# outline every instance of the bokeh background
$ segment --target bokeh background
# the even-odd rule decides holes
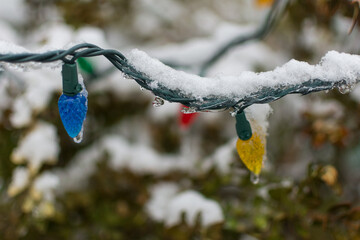
[[[268,122],[267,157],[258,185],[250,182],[250,174],[236,153],[235,119],[227,111],[200,113],[191,124],[184,123],[180,105],[169,102],[158,108],[153,107],[154,96],[112,68],[105,58],[81,59],[80,69],[89,93],[89,109],[84,129],[84,139],[79,145],[68,137],[61,123],[56,103],[61,93],[61,81],[60,68],[55,65],[49,68],[26,69],[3,66],[0,72],[0,239],[12,240],[17,239],[170,239],[238,239],[243,240],[266,239],[360,239],[360,104],[360,88],[354,85],[352,92],[335,90],[303,96],[288,96],[270,105],[273,110]],[[178,69],[197,74],[200,66],[222,46],[235,37],[249,35],[262,24],[274,1],[268,0],[87,0],[78,1],[59,0],[0,0],[0,39],[35,51],[43,49],[61,49],[83,42],[93,43],[105,48],[115,48],[125,54],[135,47]],[[247,42],[233,48],[207,71],[207,76],[235,75],[243,71],[269,71],[293,58],[315,64],[330,50],[358,54],[360,49],[358,25],[349,36],[354,11],[360,7],[348,0],[294,0],[288,2],[268,35],[263,39]],[[269,106],[254,106],[253,110],[265,116],[270,110]]]

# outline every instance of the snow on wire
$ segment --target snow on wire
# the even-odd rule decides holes
[[[95,45],[87,43],[82,43],[65,50],[55,50],[42,53],[8,53],[0,54],[0,62],[19,64],[31,62],[44,63],[59,61],[69,64],[73,64],[81,57],[87,57],[104,56],[118,69],[128,77],[134,80],[143,88],[152,92],[157,96],[169,102],[178,102],[189,107],[193,111],[203,111],[233,108],[240,112],[252,104],[267,103],[274,101],[289,94],[307,94],[320,91],[333,89],[335,87],[342,89],[359,81],[360,73],[360,56],[330,51],[323,57],[318,65],[310,65],[304,62],[293,60],[272,71],[259,73],[251,72],[244,72],[237,76],[219,76],[215,78],[206,78],[176,70],[169,67],[138,50],[131,51],[126,57],[117,50],[103,49]]]

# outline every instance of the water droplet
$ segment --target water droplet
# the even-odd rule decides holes
[[[140,90],[143,91],[145,90],[145,88],[141,86],[140,85]]]
[[[191,114],[197,112],[195,108],[193,107],[183,107],[181,111],[182,113],[187,114]]]
[[[350,91],[348,90],[346,85],[342,85],[338,87],[339,92],[342,94],[346,94]]]
[[[81,143],[83,139],[83,126],[79,134],[75,137],[73,139],[75,143]]]
[[[237,110],[234,110],[230,112],[231,117],[235,117],[238,112]]]
[[[157,96],[156,96],[153,102],[152,101],[153,107],[159,107],[163,105],[164,105],[164,100],[161,98]]]
[[[258,184],[260,180],[259,174],[256,174],[251,172],[250,179],[250,181],[254,184]]]
[[[237,114],[240,113],[240,110],[243,105],[243,102],[239,103],[237,105],[233,106],[230,112],[231,117],[236,117]]]
[[[346,94],[352,91],[355,86],[354,84],[343,84],[339,86],[338,89],[341,94]]]

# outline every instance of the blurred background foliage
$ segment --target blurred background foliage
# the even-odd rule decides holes
[[[55,200],[45,201],[28,185],[12,196],[8,196],[15,168],[28,165],[12,161],[12,155],[21,140],[33,129],[40,119],[55,126],[60,151],[55,162],[43,164],[40,169],[31,175],[30,182],[42,173],[68,167],[81,152],[96,144],[104,136],[111,134],[122,134],[131,143],[142,143],[144,136],[153,150],[160,154],[178,155],[183,151],[184,145],[199,153],[194,157],[201,164],[213,153],[235,136],[234,121],[228,113],[202,113],[191,127],[185,130],[180,128],[178,116],[180,105],[168,116],[152,117],[160,114],[151,106],[152,96],[135,86],[124,92],[114,91],[111,86],[103,89],[98,85],[104,77],[93,78],[90,74],[84,73],[85,83],[101,90],[89,90],[89,108],[85,131],[85,138],[81,144],[74,144],[63,129],[57,109],[57,102],[60,92],[54,92],[45,109],[33,113],[31,123],[22,127],[13,126],[11,121],[12,103],[3,110],[0,127],[0,239],[167,239],[171,240],[192,239],[340,239],[360,239],[360,144],[360,107],[356,89],[352,96],[334,91],[302,97],[290,95],[271,105],[274,111],[270,118],[267,152],[268,159],[259,184],[252,184],[248,172],[236,155],[235,146],[231,156],[231,168],[226,174],[219,172],[213,164],[208,171],[191,172],[173,170],[160,175],[146,173],[140,174],[129,169],[113,169],[109,163],[111,157],[109,153],[100,156],[95,169],[88,179],[85,187],[56,195]],[[111,47],[121,49],[136,47],[145,50],[158,49],[167,44],[181,44],[192,39],[210,38],[214,31],[224,22],[235,25],[259,25],[273,1],[217,0],[163,0],[159,1],[131,0],[91,0],[81,1],[55,0],[49,1],[27,0],[18,2],[25,6],[26,20],[20,22],[3,19],[20,37],[19,45],[30,39],[39,44],[48,44],[50,40],[37,32],[45,24],[44,31],[51,29],[50,21],[61,22],[74,31],[87,27],[93,27],[101,31]],[[328,51],[333,49],[359,54],[359,29],[357,25],[351,35],[347,35],[357,5],[345,0],[295,0],[290,2],[277,24],[262,43],[282,55],[283,63],[292,58],[315,63]],[[162,182],[177,182],[182,190],[193,189],[221,205],[224,221],[204,227],[199,215],[194,225],[187,224],[184,214],[182,221],[172,227],[150,217],[146,210],[146,204],[151,198],[151,187]],[[15,99],[21,92],[17,86],[9,86],[8,95]],[[274,67],[258,63],[252,65],[250,70],[270,70]],[[105,60],[91,62],[97,68],[107,69],[100,62]],[[124,85],[132,85],[132,81],[126,81]],[[237,48],[247,48],[247,43]]]

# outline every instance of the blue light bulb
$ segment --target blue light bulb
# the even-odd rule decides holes
[[[71,96],[64,94],[62,94],[59,99],[58,102],[59,113],[63,124],[67,132],[70,137],[75,138],[81,132],[84,120],[85,120],[87,111],[87,94],[83,94],[83,91],[73,96]]]

